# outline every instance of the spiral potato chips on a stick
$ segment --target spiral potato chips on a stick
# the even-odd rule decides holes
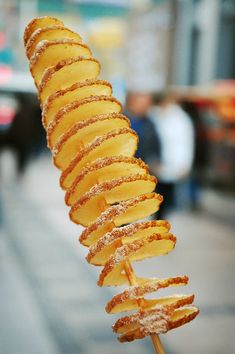
[[[131,263],[153,257],[167,254],[175,247],[176,237],[170,233],[170,224],[164,220],[142,221],[158,210],[163,199],[161,195],[154,192],[157,182],[156,177],[149,175],[148,166],[142,161],[134,157],[138,142],[137,134],[131,129],[129,120],[121,113],[122,106],[112,95],[112,88],[109,82],[98,79],[100,71],[100,64],[92,55],[90,48],[82,42],[81,36],[65,27],[62,21],[51,17],[34,18],[25,28],[24,41],[27,56],[30,62],[30,70],[38,90],[42,111],[42,121],[47,134],[48,146],[52,152],[54,165],[61,170],[60,185],[65,191],[65,202],[70,208],[69,215],[72,221],[85,227],[80,237],[80,242],[90,249],[86,258],[90,264],[103,267],[98,280],[98,286],[106,286],[131,285],[127,289],[111,299],[105,308],[108,313],[116,313],[128,311],[136,311],[131,314],[121,318],[114,324],[113,329],[119,336],[119,341],[124,342],[151,336],[156,352],[164,353],[158,335],[188,323],[198,315],[199,311],[193,304],[194,295],[173,295],[151,299],[146,296],[161,289],[185,285],[189,282],[186,276],[170,278],[143,278],[135,275]]]

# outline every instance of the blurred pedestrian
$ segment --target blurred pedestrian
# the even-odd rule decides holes
[[[142,159],[148,164],[150,168],[150,172],[155,175],[158,169],[160,157],[160,141],[155,129],[153,123],[150,118],[149,113],[152,107],[153,102],[151,94],[143,92],[128,92],[126,99],[126,103],[124,112],[126,116],[130,119],[131,123],[131,127],[136,131],[139,137],[139,142],[138,149],[136,153],[136,156]]]
[[[204,176],[205,170],[208,165],[208,161],[209,157],[208,152],[207,129],[204,121],[202,113],[200,111],[200,107],[194,102],[190,100],[185,97],[181,97],[181,105],[184,110],[191,117],[194,128],[195,136],[195,155],[193,165],[193,170],[190,177],[189,186],[189,202],[191,210],[200,210],[201,206],[201,195],[200,191]]]
[[[159,182],[157,191],[164,196],[164,201],[158,214],[159,218],[163,218],[168,210],[185,201],[186,181],[187,181],[191,171],[194,157],[194,132],[193,125],[190,118],[177,103],[173,95],[169,93],[162,93],[155,96],[155,105],[151,113],[152,121],[159,136],[161,147],[161,157],[157,175]]]
[[[14,117],[14,118],[8,128],[1,132],[0,139],[0,154],[3,149],[9,148],[13,151],[16,157],[17,167],[17,172],[20,177],[22,175],[31,157],[36,157],[43,151],[45,151],[46,141],[45,133],[41,123],[41,111],[35,95],[23,93],[16,93],[15,98],[18,102]]]

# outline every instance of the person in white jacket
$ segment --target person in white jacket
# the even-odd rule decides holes
[[[160,163],[156,172],[159,182],[157,189],[157,191],[164,196],[164,202],[161,207],[159,217],[164,217],[167,209],[175,205],[175,194],[177,185],[186,182],[189,176],[192,168],[194,157],[194,128],[191,119],[185,111],[181,108],[170,94],[162,94],[157,97],[156,104],[152,110],[151,115],[154,125],[160,139],[161,153]]]

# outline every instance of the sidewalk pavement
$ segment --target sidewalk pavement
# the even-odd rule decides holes
[[[71,223],[67,215],[68,210],[63,201],[63,193],[58,186],[58,173],[47,158],[43,158],[29,168],[24,179],[17,184],[5,178],[1,189],[4,209],[4,227],[0,233],[0,274],[1,288],[0,319],[0,354],[99,354],[153,353],[149,339],[121,345],[117,341],[110,327],[117,317],[105,314],[104,307],[106,303],[120,289],[110,288],[99,288],[96,284],[99,270],[85,262],[86,249],[76,241],[82,229]],[[190,284],[185,289],[177,288],[174,292],[194,292],[196,296],[195,303],[200,307],[201,315],[190,324],[161,337],[168,354],[230,354],[235,353],[235,340],[233,334],[235,326],[234,270],[235,262],[235,239],[232,215],[235,205],[234,199],[204,192],[204,201],[207,211],[193,214],[185,212],[171,214],[172,231],[177,237],[176,249],[168,255],[134,264],[137,275],[166,277],[186,274],[190,276]],[[166,290],[158,295],[173,293]],[[217,205],[222,205],[222,213]]]

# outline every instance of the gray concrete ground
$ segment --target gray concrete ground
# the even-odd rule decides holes
[[[118,289],[99,288],[96,284],[99,270],[87,264],[84,258],[86,251],[77,241],[81,229],[69,221],[63,201],[63,193],[58,187],[58,173],[47,158],[43,158],[30,166],[24,178],[16,182],[10,172],[10,167],[3,173],[0,193],[3,209],[3,223],[0,233],[0,354],[78,354],[153,353],[149,339],[122,345],[118,343],[110,327],[117,317],[108,315],[104,311],[105,304]],[[203,193],[203,201],[206,211],[194,213],[184,212],[172,214],[170,218],[173,232],[177,235],[178,241],[175,250],[166,256],[152,259],[134,265],[137,274],[147,276],[172,276],[186,274],[190,276],[190,284],[184,289],[178,288],[177,292],[196,293],[196,303],[200,307],[201,313],[197,319],[188,325],[162,336],[162,340],[167,354],[196,354],[200,353],[211,354],[235,354],[235,339],[233,335],[235,326],[235,286],[234,279],[235,257],[235,239],[234,230],[235,200],[211,192]],[[167,290],[159,294],[173,293]]]

